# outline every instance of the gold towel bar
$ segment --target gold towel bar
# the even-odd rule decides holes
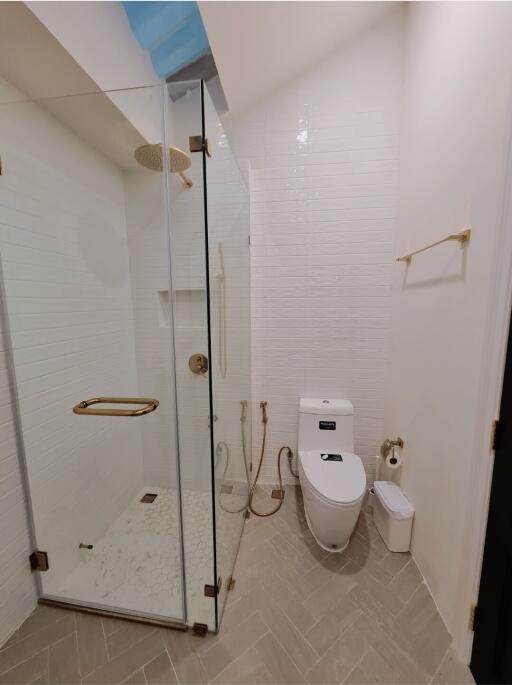
[[[112,416],[138,416],[147,414],[155,411],[159,404],[158,400],[150,398],[124,397],[100,397],[89,399],[81,402],[73,407],[74,414],[82,414]],[[100,404],[100,403],[113,404],[140,404],[144,406],[139,409],[133,409],[131,410],[114,408],[110,409],[90,408],[91,405]]]
[[[466,229],[458,233],[449,235],[444,238],[424,247],[417,250],[407,255],[397,258],[396,261],[399,262],[401,261],[409,263],[411,262],[413,256],[430,249],[445,242],[452,241],[457,241],[462,244],[468,242],[470,238],[471,231],[470,229]]]

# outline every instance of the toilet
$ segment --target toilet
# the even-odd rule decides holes
[[[350,401],[342,399],[323,399],[301,398],[299,410],[298,457],[300,483],[302,488],[307,523],[318,544],[325,550],[332,552],[341,552],[346,548],[358,519],[366,489],[366,475],[360,457],[353,453],[353,407]]]

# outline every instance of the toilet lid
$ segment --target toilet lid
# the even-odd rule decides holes
[[[360,457],[351,453],[333,451],[328,452],[324,451],[299,451],[299,458],[306,478],[320,495],[332,501],[347,504],[354,502],[362,496],[366,487],[366,475]]]

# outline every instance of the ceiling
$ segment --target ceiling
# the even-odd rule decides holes
[[[0,2],[0,75],[18,89],[14,100],[21,102],[31,99],[37,100],[39,105],[51,113],[62,123],[123,169],[137,168],[133,156],[133,149],[147,141],[114,103],[113,98],[102,92],[98,85],[70,55],[23,2]],[[13,115],[17,112],[14,105],[4,105],[13,107]],[[2,96],[0,103],[5,102]]]
[[[313,66],[348,41],[356,34],[378,20],[401,3],[391,2],[327,2],[315,0],[303,2],[289,1],[263,2],[234,0],[213,2],[203,1],[198,3],[231,115],[240,113]]]

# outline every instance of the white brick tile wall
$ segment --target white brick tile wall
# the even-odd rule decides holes
[[[249,166],[252,208],[251,239],[252,299],[253,459],[258,458],[261,436],[259,400],[269,400],[268,449],[262,480],[276,482],[275,458],[280,445],[287,444],[296,449],[298,399],[302,396],[347,397],[355,406],[355,451],[363,457],[370,479],[373,475],[376,454],[383,437],[384,384],[387,372],[395,216],[397,155],[400,116],[402,37],[402,16],[400,11],[358,37],[350,45],[274,95],[240,120],[225,120],[227,130],[241,163]]]
[[[30,541],[18,449],[15,436],[14,405],[15,399],[8,372],[7,350],[9,345],[6,316],[3,307],[3,293],[0,293],[0,547],[2,551],[2,559],[0,568],[0,646],[4,642],[34,608],[37,600],[35,580],[28,566],[28,557],[30,549]]]

